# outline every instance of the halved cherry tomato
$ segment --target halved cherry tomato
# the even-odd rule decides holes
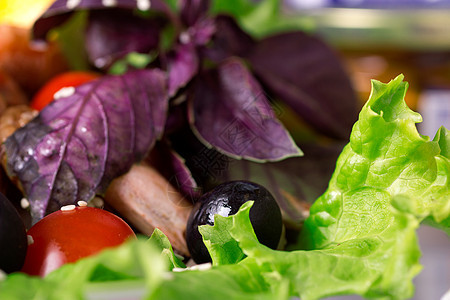
[[[128,239],[136,237],[133,231],[128,224],[119,217],[107,211],[102,209],[84,206],[80,206],[70,210],[60,210],[50,214],[45,217],[30,228],[27,233],[29,237],[29,244],[24,265],[21,271],[31,275],[38,275],[42,277],[66,263],[74,262],[81,258],[92,255],[108,247],[113,247],[119,245]]]
[[[30,104],[32,108],[40,111],[51,102],[54,98],[54,94],[62,88],[71,86],[75,87],[82,84],[98,78],[100,74],[94,72],[82,71],[68,71],[70,72],[65,72],[58,75],[49,80],[34,96]]]

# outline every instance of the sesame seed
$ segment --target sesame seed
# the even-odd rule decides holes
[[[27,235],[27,243],[28,245],[32,245],[34,242],[34,240],[32,236],[31,235]]]
[[[187,44],[189,43],[191,39],[190,35],[186,32],[182,32],[179,37],[180,42],[183,44]]]
[[[69,87],[64,87],[57,91],[53,96],[55,100],[62,98],[68,97],[74,94],[75,92],[75,87],[71,86]]]
[[[75,209],[77,207],[74,205],[66,205],[61,207],[61,211],[70,211]]]
[[[206,270],[211,269],[212,265],[211,263],[202,263],[204,264],[195,265],[189,268],[192,270]]]
[[[137,8],[142,11],[145,11],[150,9],[151,5],[151,4],[150,0],[137,0]]]
[[[87,202],[85,201],[79,201],[77,202],[78,206],[83,207],[87,206]]]
[[[66,5],[66,6],[68,9],[72,9],[79,5],[81,2],[81,0],[67,0]]]
[[[23,198],[20,200],[20,204],[23,209],[27,209],[30,205],[30,204],[27,198]]]
[[[182,272],[187,270],[187,268],[174,267],[172,270],[174,272]]]
[[[211,269],[212,265],[211,263],[204,263],[202,264],[194,265],[190,267],[185,268],[181,268],[177,267],[172,269],[173,272],[181,272],[191,270],[197,270],[201,271]]]
[[[115,0],[102,0],[102,5],[106,6],[107,7],[112,7],[117,5],[117,1]]]
[[[97,68],[101,68],[105,67],[108,63],[108,59],[104,58],[105,57],[102,57],[95,59],[94,64]]]

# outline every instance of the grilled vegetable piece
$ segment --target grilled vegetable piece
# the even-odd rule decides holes
[[[185,239],[186,223],[192,208],[192,202],[180,194],[158,171],[148,164],[142,163],[138,164],[134,164],[130,170],[125,174],[113,180],[106,192],[105,197],[105,201],[115,209],[131,224],[141,232],[150,236],[153,232],[155,228],[158,228],[167,236],[176,252],[184,256],[189,255]]]

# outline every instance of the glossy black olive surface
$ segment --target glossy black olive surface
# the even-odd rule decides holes
[[[280,209],[276,201],[269,191],[261,185],[247,181],[231,181],[219,185],[209,192],[204,194],[194,206],[188,221],[186,233],[186,238],[189,250],[192,257],[196,263],[204,263],[212,260],[203,242],[202,237],[198,230],[199,225],[214,225],[214,215],[218,214],[225,217],[236,214],[241,206],[246,202],[251,200],[255,202],[250,210],[250,220],[259,242],[273,249],[277,248],[282,232],[282,219]]]
[[[7,273],[18,271],[22,268],[24,262],[28,244],[25,226],[17,211],[10,201],[2,194],[0,192],[0,269]]]

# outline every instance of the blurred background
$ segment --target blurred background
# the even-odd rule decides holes
[[[30,27],[36,18],[37,19],[40,15],[53,1],[49,0],[30,0],[20,1],[6,0],[2,0],[0,3],[0,24],[7,24],[24,27]]]
[[[370,92],[370,79],[376,79],[386,83],[402,72],[410,85],[406,97],[409,106],[422,114],[424,121],[418,125],[420,133],[433,137],[437,129],[442,125],[449,128],[450,122],[450,1],[446,0],[285,0],[285,14],[297,16],[314,32],[321,36],[340,53],[349,71],[355,88],[360,95],[361,101],[365,102]]]
[[[419,132],[432,138],[441,124],[450,129],[450,0],[284,0],[281,13],[295,22],[306,31],[320,35],[340,55],[363,105],[369,96],[371,79],[388,82],[402,72],[410,85],[405,99],[412,110],[420,112],[424,121],[418,125]],[[419,230],[419,240],[423,253],[422,262],[424,269],[415,280],[416,292],[414,299],[450,299],[450,295],[443,296],[450,288],[450,241],[448,235],[431,227],[423,226]],[[29,28],[33,22],[53,0],[37,0],[19,1],[0,0],[0,24],[8,24]],[[331,299],[360,299],[357,297],[334,297]]]

